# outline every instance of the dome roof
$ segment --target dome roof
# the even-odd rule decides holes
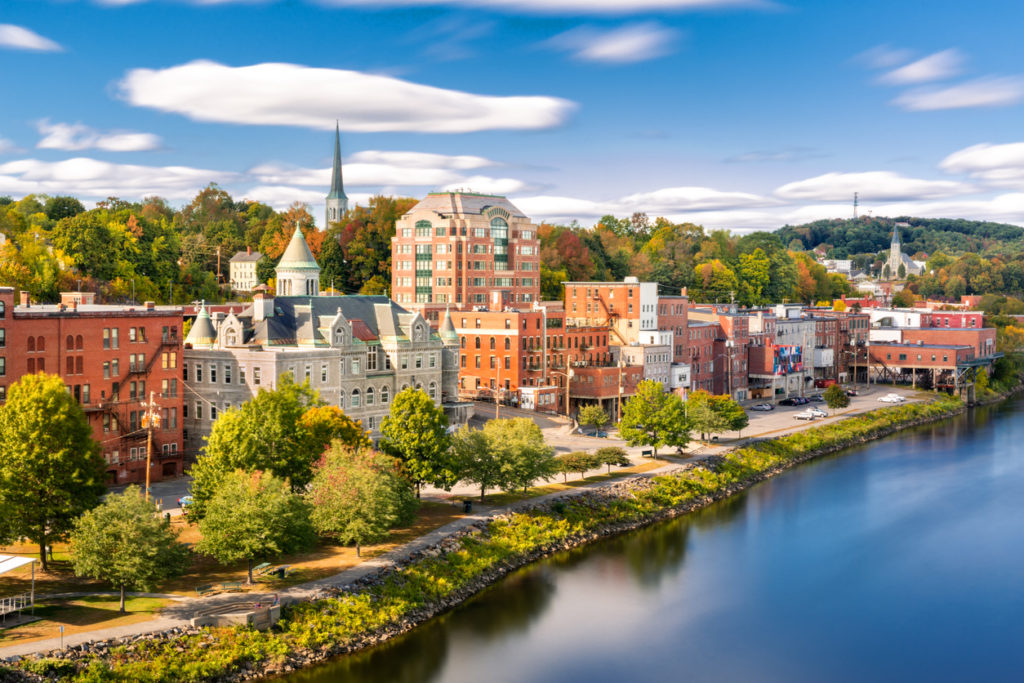
[[[448,342],[453,341],[458,343],[458,336],[454,327],[454,325],[450,315],[450,311],[446,308],[445,316],[438,330],[439,335],[443,341]]]
[[[280,270],[295,270],[312,269],[319,270],[319,267],[309,247],[302,234],[301,229],[297,226],[295,232],[275,269]]]
[[[205,301],[201,306],[200,310],[187,336],[184,341],[185,345],[190,345],[194,348],[213,348],[215,343],[217,334],[210,317],[205,307]]]

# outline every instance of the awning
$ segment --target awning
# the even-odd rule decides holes
[[[0,575],[38,561],[38,558],[0,554]]]

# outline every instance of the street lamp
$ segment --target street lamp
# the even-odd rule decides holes
[[[617,423],[621,422],[622,402],[622,394],[623,390],[622,381],[622,369],[626,364],[625,360],[620,359],[617,364],[618,368],[618,388],[617,411]]]

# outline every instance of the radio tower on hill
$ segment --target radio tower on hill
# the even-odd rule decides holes
[[[853,218],[855,221],[858,217],[858,192],[855,192],[853,202]]]

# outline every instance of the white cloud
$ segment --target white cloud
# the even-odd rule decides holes
[[[211,181],[221,183],[230,182],[238,177],[234,173],[178,166],[157,167],[151,166],[118,164],[82,157],[53,162],[30,159],[21,159],[0,164],[0,193],[25,193],[70,194],[86,198],[92,197],[121,196],[127,198],[159,195],[169,199],[189,199],[200,189]]]
[[[26,28],[10,24],[0,24],[0,48],[35,51],[42,51],[51,52],[64,50],[59,44]]]
[[[389,76],[282,63],[264,63],[241,67],[232,67],[208,61],[196,61],[162,70],[136,69],[129,71],[119,85],[121,95],[133,105],[182,114],[194,120],[257,125],[287,125],[332,131],[338,119],[345,130],[363,132],[407,131],[439,133],[458,133],[497,129],[542,129],[561,125],[576,106],[565,99],[542,96],[486,96],[416,84]]]
[[[994,145],[989,143],[978,144],[955,152],[946,157],[940,164],[940,168],[949,172],[965,173],[997,186],[1005,186],[1024,187],[1024,142]]]
[[[83,124],[51,123],[45,119],[37,122],[37,130],[43,136],[36,146],[41,149],[54,149],[70,151],[77,151],[95,148],[107,151],[123,152],[152,150],[158,148],[162,142],[158,135],[126,131],[114,131],[102,133]]]
[[[505,195],[523,191],[528,187],[523,181],[511,178],[496,178],[485,176],[477,175],[463,178],[444,187],[443,190],[461,190],[471,192]]]
[[[0,154],[7,154],[16,152],[18,149],[16,145],[11,140],[4,138],[0,138]]]
[[[964,60],[962,55],[957,49],[948,49],[933,54],[888,72],[879,78],[881,82],[894,85],[906,85],[946,79],[959,73]]]
[[[863,200],[870,201],[913,199],[931,199],[973,192],[974,188],[961,182],[910,178],[892,172],[876,171],[859,173],[830,173],[807,179],[786,184],[775,190],[776,196],[789,200],[852,201],[854,192],[858,192]]]
[[[725,192],[703,187],[686,186],[667,188],[627,196],[616,202],[620,206],[619,213],[625,213],[635,211],[644,211],[657,213],[687,211],[702,211],[725,208],[734,208],[744,206],[764,206],[779,203],[775,200],[748,193],[738,192]]]
[[[402,151],[383,151],[367,150],[358,152],[349,157],[350,161],[355,163],[386,164],[411,168],[441,168],[467,170],[502,165],[483,157],[468,155],[448,155]]]
[[[910,50],[904,49],[897,49],[887,45],[880,45],[869,49],[855,57],[854,60],[874,69],[891,68],[899,64],[904,63],[911,59],[913,54]]]
[[[1024,99],[1024,80],[1018,77],[985,77],[938,89],[932,88],[924,88],[911,90],[893,100],[893,104],[911,111],[922,111],[963,108],[1007,106]]]
[[[678,32],[657,22],[645,22],[627,25],[604,31],[588,26],[581,26],[559,34],[546,41],[545,45],[553,49],[571,52],[575,58],[584,61],[611,63],[633,63],[649,60],[669,54],[673,45],[679,37]]]

